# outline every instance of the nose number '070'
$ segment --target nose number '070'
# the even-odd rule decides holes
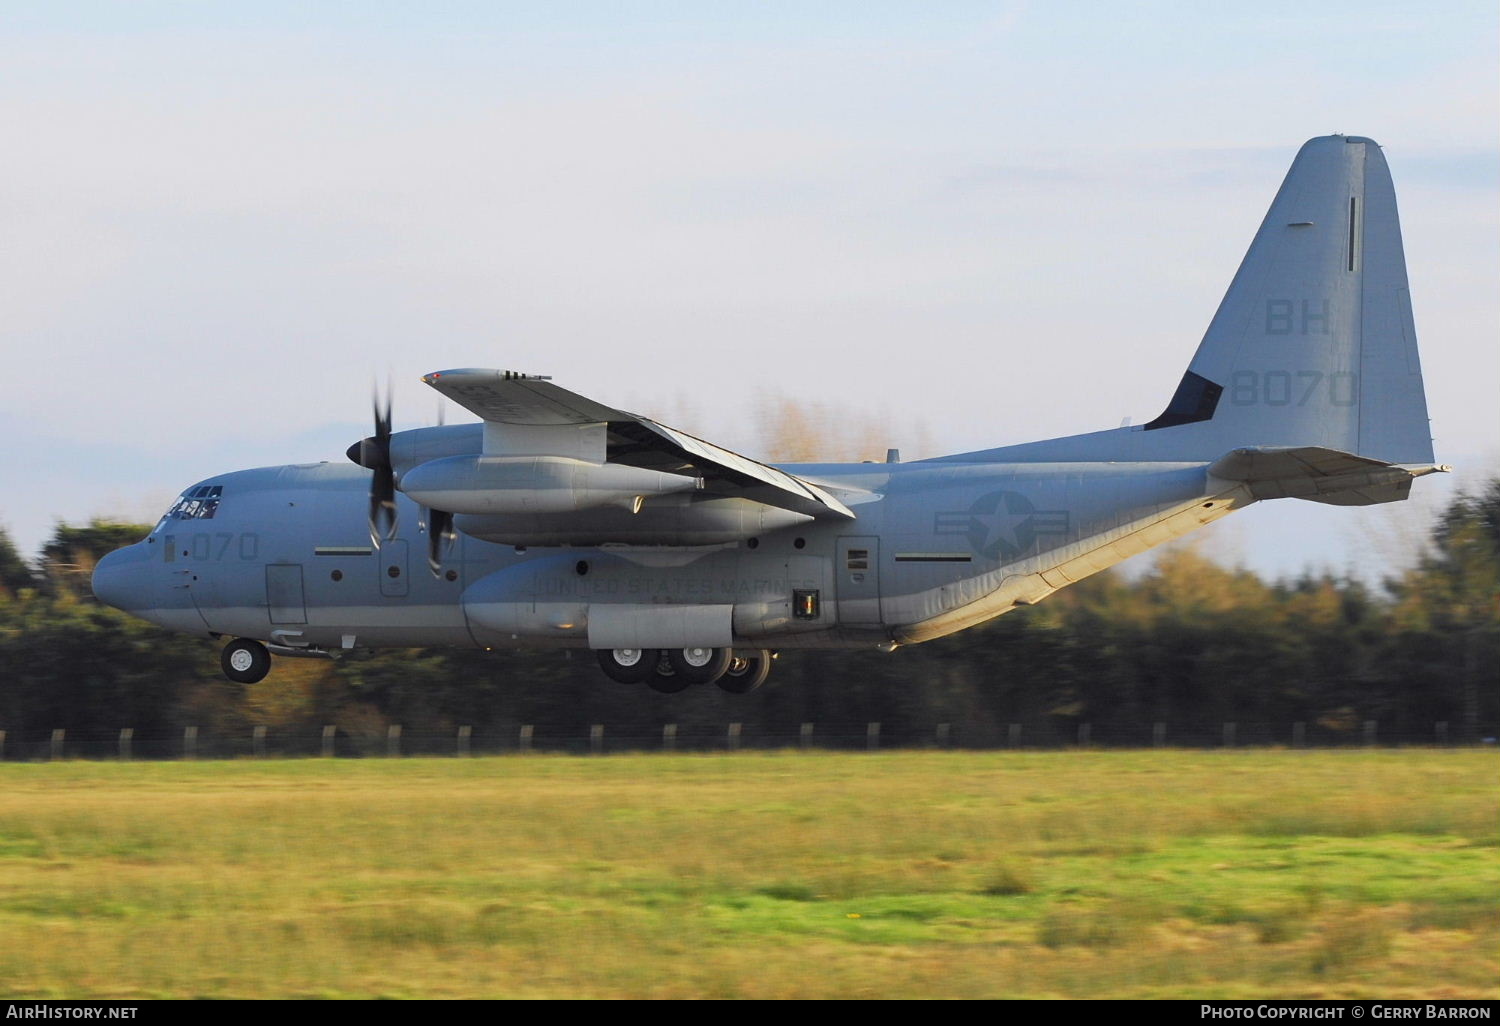
[[[1275,370],[1261,371],[1243,370],[1232,373],[1229,391],[1229,401],[1234,407],[1261,404],[1272,406],[1305,406],[1310,402],[1327,401],[1331,406],[1346,407],[1355,405],[1358,398],[1358,375],[1353,372],[1334,372],[1329,374],[1308,370]]]
[[[258,555],[259,539],[257,534],[253,533],[234,534],[226,532],[220,532],[211,535],[207,533],[195,533],[190,540],[192,558],[207,561],[221,561],[225,559],[231,544],[238,538],[237,555],[240,560],[255,560]]]

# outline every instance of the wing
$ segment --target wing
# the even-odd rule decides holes
[[[425,374],[423,381],[485,421],[485,454],[558,454],[703,478],[705,492],[746,499],[819,518],[854,519],[854,514],[838,498],[808,481],[661,424],[646,417],[609,407],[557,386],[547,378],[500,370],[460,369]]]

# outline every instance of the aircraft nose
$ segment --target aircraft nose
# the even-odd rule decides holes
[[[102,603],[127,611],[145,606],[147,600],[145,567],[136,550],[138,546],[130,546],[109,553],[98,562],[92,577],[92,588],[95,595]]]

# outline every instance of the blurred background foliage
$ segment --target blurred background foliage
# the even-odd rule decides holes
[[[887,744],[931,740],[935,724],[950,723],[955,744],[1006,744],[1011,724],[1025,724],[1030,743],[1075,742],[1084,723],[1094,743],[1150,743],[1153,723],[1170,725],[1169,744],[1219,743],[1223,723],[1246,724],[1243,744],[1261,740],[1249,725],[1305,723],[1323,739],[1358,740],[1365,721],[1377,720],[1382,740],[1433,740],[1434,723],[1449,723],[1452,741],[1474,741],[1500,721],[1496,671],[1500,649],[1500,485],[1498,478],[1477,494],[1460,496],[1438,517],[1423,553],[1411,568],[1375,587],[1351,578],[1314,574],[1276,582],[1217,564],[1191,546],[1167,549],[1145,575],[1102,574],[970,631],[892,653],[788,650],[760,692],[734,697],[709,686],[669,697],[605,680],[588,652],[427,649],[357,653],[338,661],[279,658],[269,678],[249,688],[229,683],[218,671],[219,642],[173,635],[94,601],[88,577],[101,554],[139,539],[148,527],[99,521],[82,526],[62,524],[31,563],[0,530],[0,727],[12,741],[6,757],[27,757],[21,743],[63,728],[72,736],[111,737],[128,725],[141,740],[179,738],[187,725],[206,735],[248,737],[256,724],[287,736],[314,734],[334,723],[354,750],[373,750],[394,723],[409,737],[452,736],[458,726],[512,739],[519,724],[586,740],[590,724],[607,723],[612,737],[659,738],[663,722],[722,733],[726,722],[741,722],[746,736],[795,736],[800,723],[858,725],[878,721]]]

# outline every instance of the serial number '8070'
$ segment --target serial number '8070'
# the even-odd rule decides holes
[[[1232,405],[1306,406],[1309,402],[1318,403],[1326,402],[1338,408],[1356,405],[1358,394],[1358,375],[1353,372],[1326,373],[1308,370],[1280,370],[1258,371],[1235,371],[1230,380],[1229,400]]]

